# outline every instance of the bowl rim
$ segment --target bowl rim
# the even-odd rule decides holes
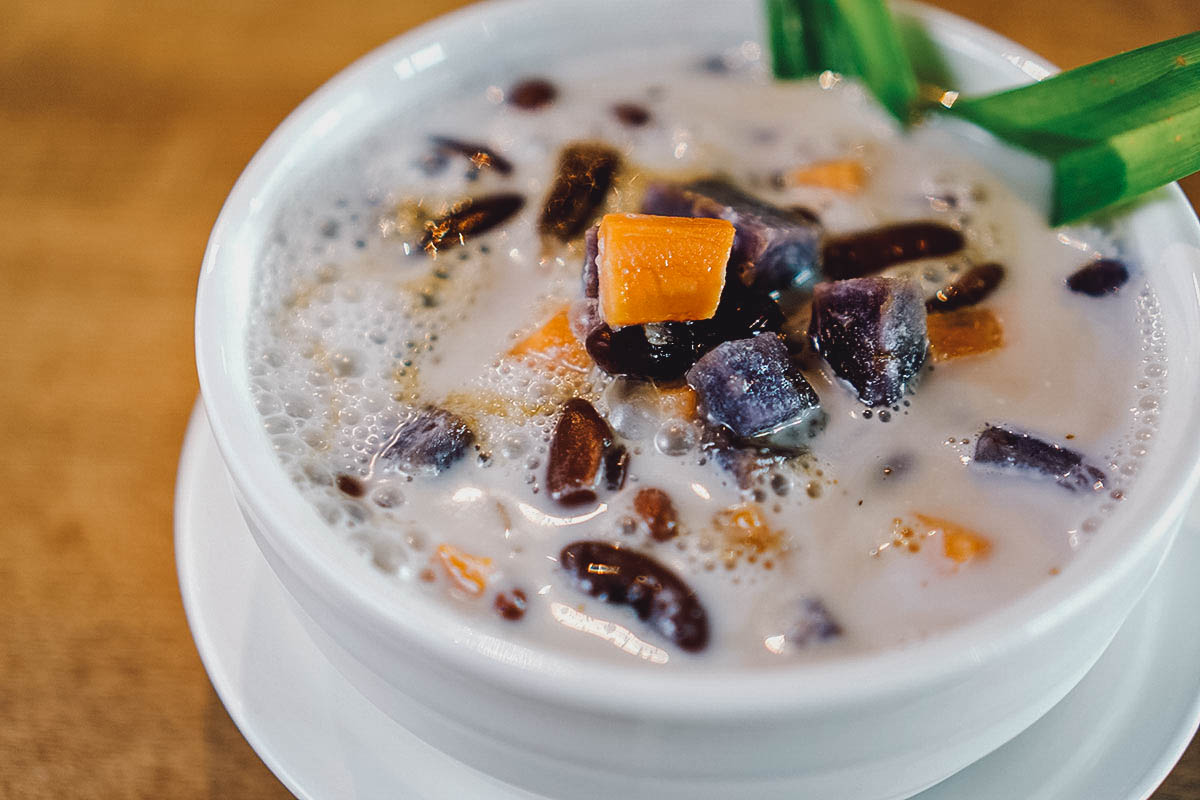
[[[473,629],[465,617],[431,605],[413,616],[397,613],[401,605],[378,589],[383,583],[364,580],[312,536],[288,534],[322,524],[280,467],[258,422],[262,447],[252,450],[228,423],[247,409],[238,399],[237,358],[231,359],[220,332],[232,310],[218,282],[229,277],[227,246],[252,210],[260,210],[259,192],[290,163],[287,157],[302,133],[318,124],[338,99],[382,66],[439,37],[461,35],[499,15],[566,13],[597,6],[584,0],[486,0],[435,19],[384,44],[348,66],[311,95],[278,126],[248,164],[225,201],[207,245],[198,286],[196,316],[196,358],[204,407],[243,509],[263,523],[250,526],[301,581],[339,611],[342,622],[377,636],[397,653],[417,646],[426,657],[510,692],[594,711],[612,714],[612,687],[619,684],[623,705],[639,713],[689,719],[824,712],[889,696],[905,695],[1006,656],[1036,638],[1060,629],[1117,585],[1171,532],[1200,479],[1200,456],[1175,444],[1176,467],[1161,481],[1146,487],[1107,522],[1113,528],[1137,509],[1156,510],[1144,532],[1129,546],[1118,548],[1093,541],[1054,581],[1045,581],[1010,604],[916,643],[823,661],[764,667],[727,667],[661,671],[509,645]],[[977,24],[911,0],[893,3],[898,16],[921,21],[936,42],[954,39],[959,47],[1056,72],[1055,68],[1036,54]],[[1194,247],[1200,247],[1200,225],[1178,185],[1172,185],[1154,205],[1166,205]],[[1178,404],[1166,405],[1181,422],[1177,441],[1200,442],[1200,415],[1180,412]],[[1172,387],[1172,395],[1186,400],[1200,392],[1199,378],[1190,386]],[[604,13],[613,13],[624,4],[636,8],[642,0],[608,0]],[[266,456],[276,468],[260,469]],[[1200,294],[1200,277],[1192,277]]]

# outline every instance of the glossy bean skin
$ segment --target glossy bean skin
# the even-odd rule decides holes
[[[648,623],[660,634],[687,652],[697,652],[705,649],[709,640],[709,627],[707,615],[695,592],[670,569],[646,555],[605,542],[584,540],[572,543],[564,548],[560,555],[560,564],[570,577],[576,589],[606,602],[630,606],[640,619]]]
[[[927,313],[947,312],[979,303],[992,293],[1003,280],[1005,273],[1004,267],[996,263],[986,263],[974,267],[946,286],[926,301]]]
[[[547,489],[551,498],[565,505],[580,505],[596,500],[596,491],[602,478],[609,486],[618,481],[623,484],[626,464],[616,465],[607,463],[614,448],[613,434],[609,426],[589,402],[581,398],[572,398],[565,403],[556,424],[549,450],[546,479]]]
[[[464,200],[441,217],[427,223],[421,246],[431,254],[463,243],[468,236],[483,234],[507,221],[524,207],[525,199],[522,195],[513,193],[501,193]]]

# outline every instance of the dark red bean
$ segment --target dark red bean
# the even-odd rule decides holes
[[[648,622],[657,632],[684,650],[694,652],[705,648],[709,639],[709,627],[706,613],[696,594],[682,579],[664,565],[648,556],[604,542],[594,541],[579,541],[566,546],[560,554],[560,563],[570,576],[576,588],[605,602],[629,605],[641,620]]]
[[[654,325],[648,334],[648,326],[627,326],[614,329],[603,323],[592,329],[585,340],[585,348],[599,367],[611,375],[625,375],[648,379],[671,380],[682,377],[697,358],[695,338],[687,323],[667,322]]]
[[[637,104],[626,102],[616,104],[611,108],[614,115],[622,124],[633,127],[638,127],[646,125],[649,121],[651,117],[650,112],[645,108]]]
[[[1116,293],[1120,287],[1127,282],[1129,274],[1125,265],[1115,259],[1102,259],[1086,265],[1068,277],[1066,283],[1072,291],[1095,297]]]
[[[581,398],[572,398],[564,404],[554,431],[549,450],[546,481],[547,489],[552,499],[567,505],[583,504],[594,501],[606,454],[613,445],[613,434],[608,425],[589,402]]]
[[[526,612],[528,603],[526,593],[520,589],[513,589],[510,594],[498,593],[495,598],[493,605],[495,609],[504,619],[512,621],[520,620]]]
[[[678,535],[678,515],[671,499],[663,490],[655,488],[643,488],[634,496],[634,510],[647,525],[652,539],[659,542],[668,541]]]
[[[442,217],[427,223],[421,245],[431,254],[463,243],[467,236],[482,234],[504,223],[522,209],[525,203],[524,197],[514,193],[503,193],[463,200]]]
[[[878,272],[893,264],[917,259],[942,256],[957,252],[964,247],[964,239],[960,232],[947,226],[929,222],[913,222],[882,227],[828,240],[823,246],[821,271],[828,280],[840,280],[859,277]]]
[[[486,145],[464,141],[448,137],[434,135],[430,138],[437,150],[458,154],[464,156],[471,161],[476,169],[490,168],[503,175],[511,174],[513,166],[510,161]]]
[[[553,102],[557,98],[557,88],[547,80],[539,78],[531,78],[520,81],[509,90],[508,97],[509,103],[520,109],[527,111],[539,110]]]
[[[607,194],[620,163],[620,157],[616,150],[605,145],[590,143],[575,143],[567,146],[561,153],[554,181],[545,199],[538,225],[539,232],[566,242],[583,233]]]
[[[927,312],[932,313],[950,311],[979,303],[993,292],[1004,277],[1005,269],[998,263],[987,263],[974,267],[939,291],[926,301]]]
[[[356,498],[362,497],[365,493],[365,488],[362,482],[357,477],[346,474],[338,474],[335,480],[335,483],[338,489],[348,496]]]
[[[626,447],[622,445],[615,445],[606,452],[604,460],[604,481],[606,488],[610,491],[619,491],[624,485],[627,475],[630,456]]]

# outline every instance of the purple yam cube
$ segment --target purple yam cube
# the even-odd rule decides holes
[[[917,282],[908,278],[866,277],[842,281],[821,283],[814,288],[809,334],[816,349],[838,375],[851,384],[864,404],[872,407],[894,405],[903,395],[906,387],[919,371],[926,358],[927,347],[925,299]]]
[[[785,456],[757,446],[747,446],[737,442],[726,428],[706,425],[701,442],[702,451],[719,467],[733,477],[738,488],[744,490],[749,489],[766,474],[770,467],[780,462]]]
[[[655,183],[649,186],[642,202],[642,213],[672,216],[701,217],[724,219],[734,224],[736,232],[730,263],[746,284],[768,289],[808,287],[816,280],[823,227],[815,217],[775,206],[752,196],[723,180],[712,178],[682,184]]]
[[[380,453],[380,458],[395,464],[404,472],[434,475],[446,470],[464,455],[475,439],[474,432],[464,419],[448,411],[434,407],[424,408],[411,420],[398,427]]]
[[[844,632],[842,628],[819,598],[805,597],[800,600],[800,614],[799,618],[786,637],[789,642],[800,647],[838,637]]]
[[[1072,491],[1101,491],[1105,488],[1106,477],[1103,471],[1084,462],[1082,454],[1064,447],[1021,433],[995,426],[988,426],[980,435],[977,441],[974,455],[974,463],[1005,469],[1016,469],[1037,472],[1052,478],[1061,486]]]
[[[791,436],[823,416],[816,393],[794,365],[783,342],[772,333],[750,338],[725,342],[701,357],[687,373],[687,382],[696,391],[700,406],[709,422],[729,429],[737,439],[767,441],[787,439],[796,450],[800,443]]]
[[[581,275],[583,291],[586,298],[598,298],[599,283],[597,259],[598,255],[598,247],[599,225],[594,225],[585,232],[585,252]]]

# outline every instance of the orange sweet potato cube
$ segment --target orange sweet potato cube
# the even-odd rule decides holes
[[[867,180],[867,171],[860,161],[850,159],[842,159],[811,164],[796,168],[787,174],[787,182],[791,185],[804,185],[830,189],[846,193],[855,193],[862,190]]]
[[[724,286],[726,268],[736,231],[732,223],[720,219],[669,217],[635,214],[607,214],[600,223],[598,264],[600,310],[604,321],[613,327],[659,322],[709,319],[714,315]]]
[[[486,590],[488,576],[491,571],[492,559],[474,555],[449,544],[440,544],[436,550],[436,555],[445,571],[458,588],[471,595],[478,596]]]
[[[557,363],[579,370],[585,370],[590,366],[591,360],[582,344],[578,341],[570,325],[567,308],[565,305],[541,327],[519,342],[510,349],[509,355],[520,357],[532,357]]]
[[[695,418],[697,414],[697,399],[696,392],[689,385],[676,388],[658,388],[659,394],[658,401],[659,409],[665,416],[687,420]]]
[[[965,308],[949,312],[928,314],[926,324],[932,358],[936,362],[985,353],[1003,346],[1004,342],[1003,326],[989,309]]]
[[[985,556],[990,552],[991,544],[989,540],[980,534],[951,521],[918,513],[916,517],[920,523],[931,531],[941,531],[943,539],[943,553],[945,557],[959,564]]]

